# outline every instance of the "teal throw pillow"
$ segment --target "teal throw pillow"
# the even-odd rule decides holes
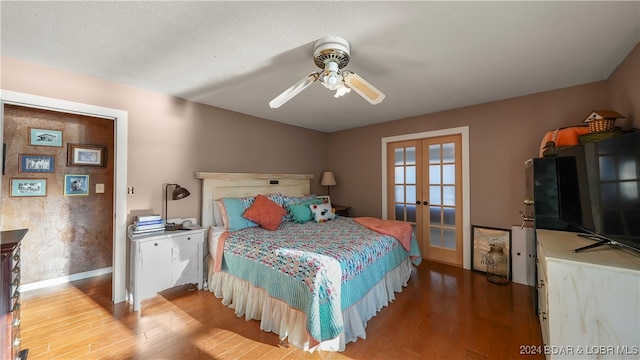
[[[310,221],[314,219],[313,214],[309,205],[320,204],[323,202],[320,200],[309,200],[311,201],[306,201],[299,204],[294,204],[289,206],[289,213],[294,222],[299,223],[304,223]]]
[[[256,227],[259,225],[248,219],[243,217],[244,212],[250,207],[253,202],[254,198],[225,198],[223,199],[225,210],[227,214],[229,231],[233,231],[240,230],[246,228],[252,227]]]

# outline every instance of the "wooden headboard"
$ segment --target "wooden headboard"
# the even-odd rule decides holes
[[[214,200],[218,200],[226,197],[237,197],[254,196],[258,194],[266,194],[281,193],[284,195],[293,196],[310,195],[310,181],[314,178],[313,174],[274,174],[252,173],[230,173],[196,172],[195,177],[202,180],[202,226],[207,228],[213,224],[213,206]]]

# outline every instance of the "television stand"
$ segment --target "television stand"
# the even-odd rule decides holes
[[[617,245],[617,243],[611,240],[607,239],[603,239],[597,236],[596,236],[589,234],[578,234],[578,236],[592,240],[597,241],[598,242],[591,244],[578,248],[574,249],[573,252],[576,253],[584,251],[598,247],[606,245]]]

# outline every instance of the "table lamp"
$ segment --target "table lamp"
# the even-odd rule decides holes
[[[165,221],[168,221],[168,190],[167,192],[169,186],[174,186],[172,193],[171,200],[179,200],[188,197],[191,193],[186,189],[177,184],[165,184]],[[166,222],[165,229],[168,230],[178,230],[175,223],[170,223]]]

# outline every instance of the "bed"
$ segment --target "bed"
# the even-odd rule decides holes
[[[324,220],[326,201],[310,194],[311,174],[266,174],[197,172],[196,177],[202,180],[202,225],[208,229],[205,266],[208,289],[227,306],[234,309],[236,316],[259,321],[261,330],[277,333],[282,341],[307,351],[321,350],[343,351],[347,343],[366,337],[366,323],[382,308],[395,299],[395,293],[406,287],[414,265],[420,262],[417,243],[409,224],[378,219],[337,217]],[[310,207],[312,219],[307,218]]]

